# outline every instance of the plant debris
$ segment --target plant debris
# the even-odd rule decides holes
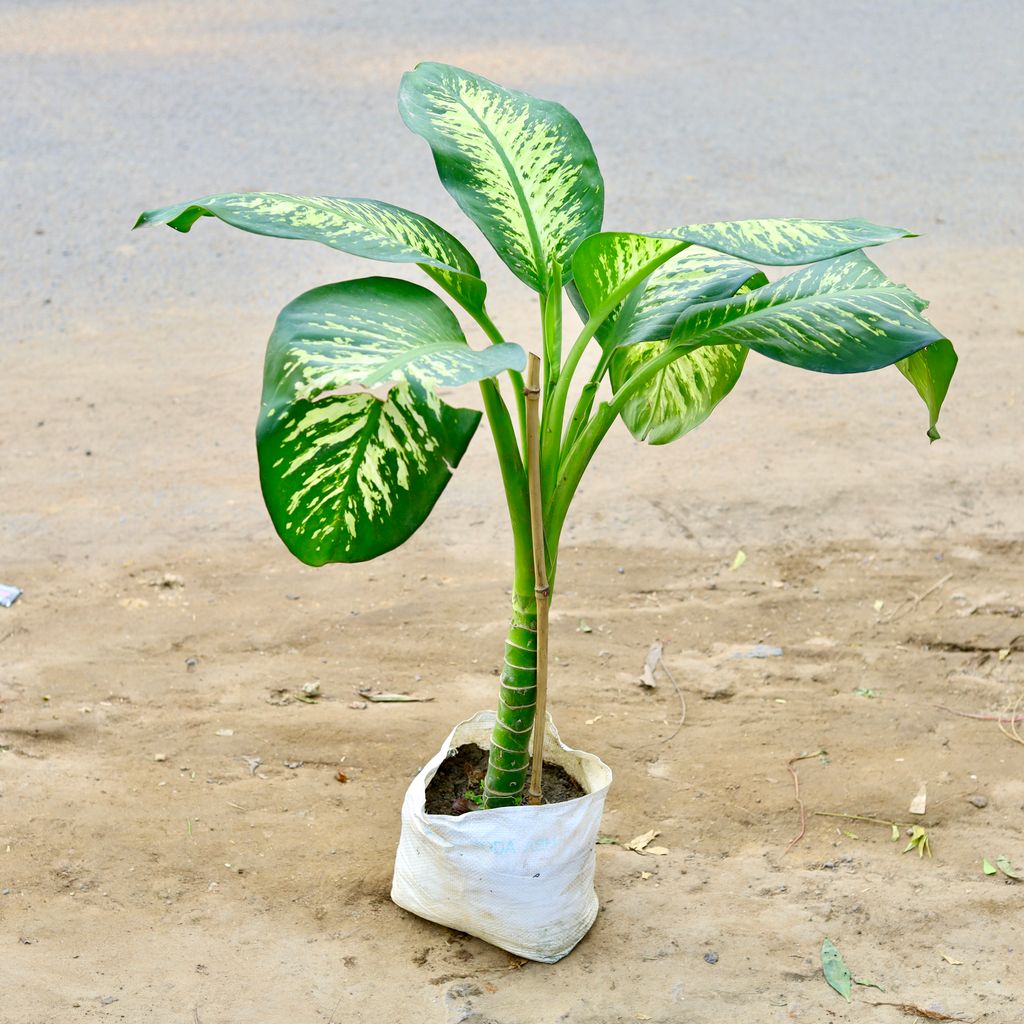
[[[625,845],[625,849],[631,851],[639,853],[645,852],[646,848],[655,838],[661,834],[660,830],[652,829],[634,838]]]
[[[875,1001],[868,1004],[875,1006],[890,1006],[898,1009],[906,1015],[920,1017],[924,1019],[936,1021],[952,1021],[969,1023],[967,1018],[951,1016],[941,1012],[927,1009],[914,1004],[893,1002]]]
[[[434,697],[423,697],[401,693],[375,692],[368,688],[360,688],[355,691],[360,697],[367,701],[375,703],[379,702],[384,703],[425,702],[433,701]]]
[[[996,860],[996,867],[1008,878],[1014,881],[1023,881],[1022,876],[1014,871],[1010,864],[1009,859],[1005,856],[999,856]]]
[[[347,783],[348,777],[346,773],[343,770],[339,769],[336,772],[334,777],[337,782],[342,783]]]
[[[812,753],[802,754],[790,759],[787,763],[787,768],[793,780],[795,797],[799,810],[800,829],[798,833],[785,849],[783,855],[787,853],[803,839],[806,833],[806,809],[800,794],[799,776],[794,766],[799,761],[816,757],[825,758],[827,754],[827,750],[821,749]]]
[[[827,936],[822,943],[821,952],[821,963],[825,981],[849,1003],[851,1000],[852,980],[850,972],[846,965],[840,952],[833,942]]]
[[[739,549],[736,554],[730,567],[730,571],[734,571],[743,566],[747,559],[747,556],[744,550]]]
[[[910,839],[906,848],[902,851],[906,853],[916,849],[920,858],[927,854],[930,858],[932,854],[929,837],[925,829],[918,825],[913,825],[911,831]]]

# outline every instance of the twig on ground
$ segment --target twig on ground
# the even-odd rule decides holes
[[[927,1009],[914,1004],[879,1001],[868,1001],[868,1005],[877,1006],[887,1006],[894,1007],[900,1010],[906,1015],[915,1016],[934,1021],[946,1021],[969,1022],[967,1018],[951,1016],[941,1012]]]
[[[681,731],[686,719],[687,710],[684,696],[673,675],[665,663],[663,658],[659,657],[658,663],[672,685],[679,700],[681,709],[679,722],[673,732],[668,736],[658,741],[660,743],[668,743]]]
[[[912,595],[912,598],[902,606],[899,607],[884,621],[891,622],[914,609],[923,601],[946,583],[953,577],[953,573],[950,572],[920,595]]]
[[[1021,694],[1013,704],[1008,706],[1007,710],[1009,714],[1008,718],[998,718],[997,723],[1000,731],[1011,740],[1019,744],[1024,745],[1024,740],[1017,728],[1016,723],[1024,718],[1024,716],[1018,716],[1017,713],[1024,699],[1024,694]],[[1009,721],[1009,729],[1004,726],[1005,721]]]
[[[816,811],[813,813],[817,816],[835,817],[852,820],[862,821],[890,826],[911,827],[916,823],[884,819],[868,816],[850,814],[838,812],[828,812]]]
[[[793,778],[795,797],[800,813],[800,831],[789,844],[783,853],[785,855],[803,839],[806,833],[806,810],[800,794],[799,776],[794,766],[799,761],[825,755],[826,751],[822,749],[814,752],[800,755],[790,759],[787,763],[787,769]]]
[[[971,713],[965,712],[936,703],[933,707],[958,716],[978,720],[1008,722],[1014,723],[1019,722],[1024,722],[1024,714],[1015,714],[1008,715],[1004,713],[1000,714],[990,713]]]

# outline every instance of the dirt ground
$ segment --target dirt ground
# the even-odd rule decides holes
[[[376,1021],[447,1024],[872,1022],[912,1021],[900,1003],[984,1024],[1024,1021],[1023,885],[982,873],[982,857],[1024,866],[1024,750],[987,718],[1024,694],[1024,493],[1020,455],[1024,313],[1019,217],[1020,124],[976,97],[1021,94],[1014,5],[815,5],[771,4],[802,27],[794,40],[764,20],[741,32],[723,9],[716,33],[684,4],[629,23],[623,7],[567,3],[549,32],[527,26],[531,3],[467,29],[451,4],[373,12],[249,3],[234,17],[175,4],[18,4],[0,11],[0,84],[9,99],[2,168],[14,172],[2,272],[0,578],[26,594],[0,617],[0,1021],[22,1024],[104,1021],[204,1024]],[[698,432],[667,449],[642,449],[618,429],[593,465],[566,531],[553,622],[552,711],[566,742],[598,753],[615,772],[597,852],[598,922],[576,951],[554,967],[528,963],[398,910],[388,898],[402,792],[456,722],[493,702],[507,612],[510,560],[496,469],[482,430],[428,523],[407,546],[374,563],[313,570],[296,563],[274,537],[259,500],[252,436],[263,344],[279,306],[308,286],[381,269],[307,247],[236,235],[207,222],[186,239],[165,231],[125,234],[139,208],[220,189],[269,187],[386,197],[458,227],[493,280],[495,319],[529,345],[535,311],[444,199],[424,150],[399,125],[393,99],[397,73],[424,55],[448,59],[567,102],[592,133],[608,179],[610,227],[746,214],[861,215],[930,231],[876,256],[884,269],[922,292],[962,355],[937,445],[927,446],[924,410],[895,371],[836,381],[752,359],[737,390]],[[817,954],[829,936],[863,986],[848,1005],[824,984]],[[718,87],[710,101],[668,142],[662,118],[710,77]],[[658,638],[686,709],[666,677],[653,692],[637,685],[646,649]],[[923,824],[934,856],[919,858],[888,826],[819,812]],[[801,110],[789,144],[755,108],[764,94]],[[359,705],[362,687],[415,693],[423,703]],[[623,844],[652,828],[668,854],[643,857]],[[600,80],[610,37],[626,40],[616,74]],[[673,41],[687,38],[708,55],[680,67]],[[749,72],[711,75],[733,45]],[[829,137],[829,173],[803,147]],[[790,761],[807,813],[803,839]],[[837,62],[847,43],[859,54],[855,69]],[[926,783],[926,814],[908,809]],[[758,643],[783,653],[749,658]],[[314,681],[321,697],[296,699]]]

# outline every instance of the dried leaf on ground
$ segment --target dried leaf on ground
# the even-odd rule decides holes
[[[876,1001],[868,1004],[876,1006],[890,1006],[898,1009],[906,1015],[919,1017],[924,1019],[936,1021],[946,1021],[967,1022],[968,1018],[947,1015],[943,1012],[926,1009],[915,1004],[892,1002]]]
[[[367,688],[360,688],[355,692],[366,701],[375,702],[393,703],[414,702],[429,702],[435,699],[432,697],[422,697],[399,693],[374,692]]]
[[[821,961],[823,973],[826,981],[833,989],[847,1000],[851,1001],[852,978],[840,952],[830,939],[825,938],[821,948]]]
[[[955,966],[963,966],[963,961],[958,960],[944,953],[940,953],[941,957],[949,964]]]
[[[625,849],[635,852],[642,853],[645,849],[655,838],[661,834],[658,830],[652,829],[636,837],[626,844]]]

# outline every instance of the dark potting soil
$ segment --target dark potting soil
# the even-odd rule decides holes
[[[461,745],[443,761],[426,789],[425,810],[429,814],[458,815],[479,809],[478,805],[466,797],[467,792],[479,793],[487,767],[488,753],[476,743]],[[542,779],[543,802],[547,804],[561,803],[585,795],[586,791],[563,767],[545,761]]]

